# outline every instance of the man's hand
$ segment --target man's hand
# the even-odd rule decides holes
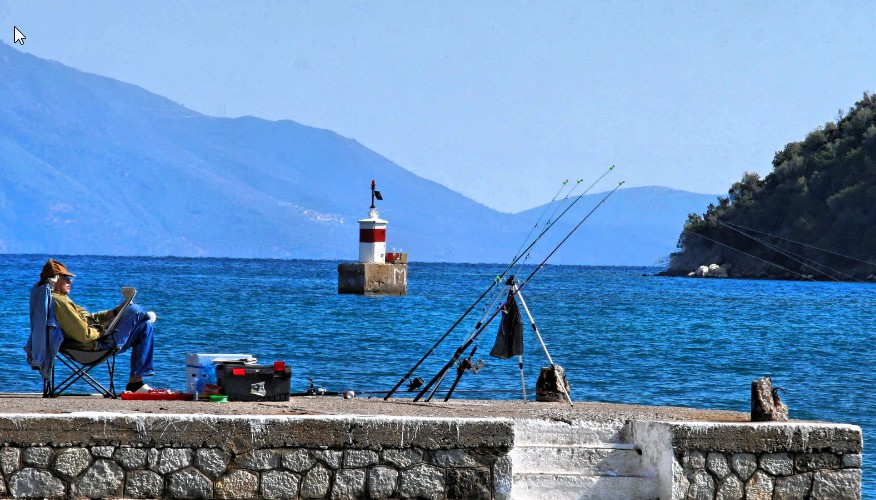
[[[114,318],[116,317],[117,313],[113,308],[105,313],[103,320],[100,324],[105,332],[106,330]]]

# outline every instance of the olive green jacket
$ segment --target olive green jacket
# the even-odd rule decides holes
[[[91,349],[96,349],[97,345],[95,341],[105,333],[102,324],[115,315],[113,310],[107,310],[92,314],[87,312],[84,308],[75,304],[68,296],[53,292],[52,296],[55,316],[62,330],[66,337],[86,345]]]

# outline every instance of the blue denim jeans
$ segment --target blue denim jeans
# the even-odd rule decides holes
[[[123,314],[117,325],[114,335],[106,338],[100,342],[100,349],[107,349],[119,346],[122,353],[132,348],[132,354],[130,366],[131,370],[130,375],[139,377],[154,375],[153,362],[154,340],[153,326],[149,322],[144,309],[136,304],[131,304]]]

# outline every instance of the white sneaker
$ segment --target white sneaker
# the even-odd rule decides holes
[[[146,312],[146,313],[148,320],[151,323],[155,323],[157,320],[157,314],[151,311]]]
[[[144,383],[140,388],[135,391],[132,392],[136,393],[147,393],[152,390],[153,390],[149,385]]]

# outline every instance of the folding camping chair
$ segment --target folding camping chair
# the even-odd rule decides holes
[[[81,380],[107,398],[117,398],[114,383],[115,356],[120,349],[116,347],[105,350],[89,350],[86,345],[66,339],[55,317],[50,284],[35,286],[31,291],[30,304],[30,314],[31,334],[25,347],[31,367],[39,370],[43,379],[43,397],[57,397],[66,391],[76,382]],[[103,338],[114,335],[119,320],[133,299],[135,293],[127,298],[119,312],[107,328]],[[101,364],[106,364],[108,370],[109,388],[105,387],[90,374],[91,370]],[[62,380],[56,377],[56,360],[69,369],[70,374]]]
[[[105,397],[110,398],[117,398],[114,385],[115,357],[119,350],[118,346],[104,351],[87,350],[85,345],[65,338],[55,358],[69,369],[70,374],[60,382],[56,378],[54,369],[50,380],[44,380],[43,397],[56,397],[60,395],[79,379],[85,382]],[[104,362],[108,368],[109,388],[105,387],[88,373],[94,368]]]

